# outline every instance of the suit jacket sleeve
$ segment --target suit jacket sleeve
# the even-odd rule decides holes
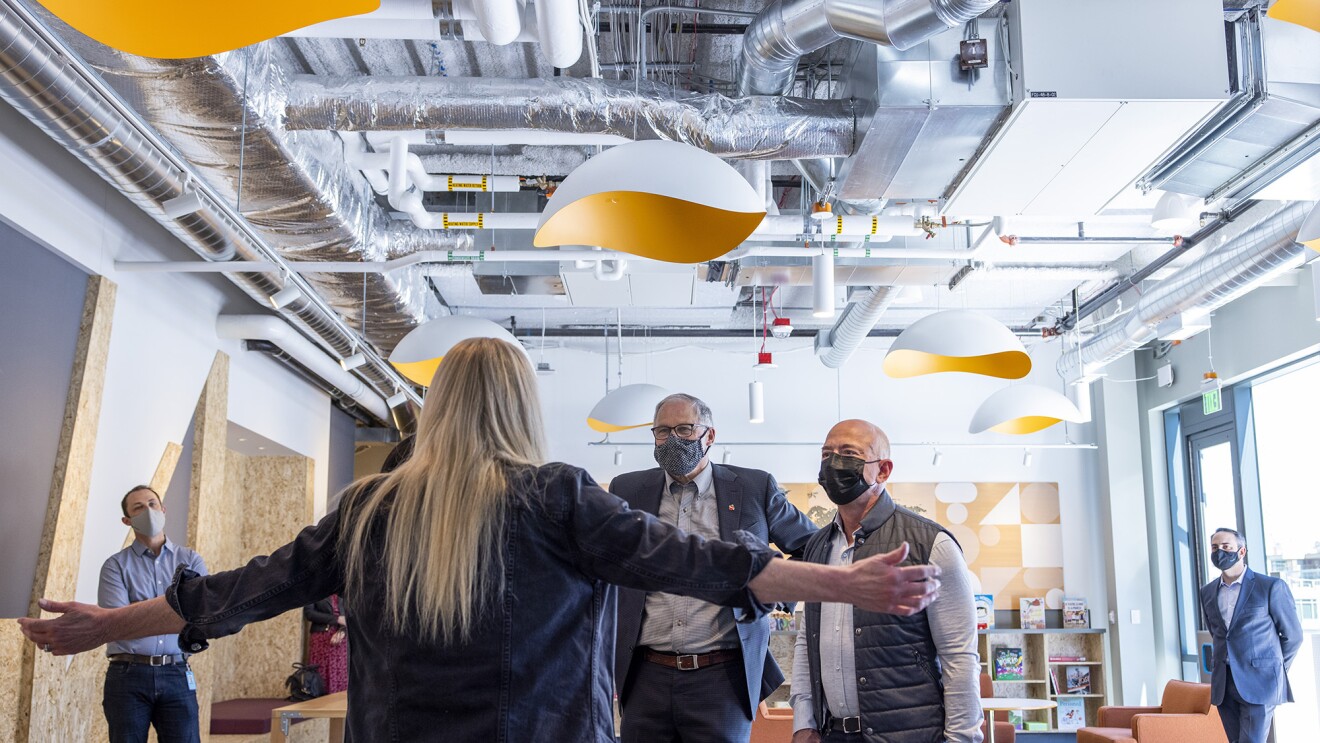
[[[790,554],[794,559],[801,559],[807,540],[818,529],[802,511],[788,501],[785,491],[781,488],[773,476],[767,473],[767,490],[765,494],[765,510],[770,540],[786,553]]]
[[[1281,580],[1275,580],[1272,585],[1269,597],[1269,611],[1278,633],[1285,671],[1289,668],[1302,643],[1302,630],[1293,597],[1287,584]]]

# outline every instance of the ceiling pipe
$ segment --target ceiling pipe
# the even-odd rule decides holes
[[[900,287],[880,286],[867,291],[866,295],[848,305],[843,314],[831,329],[817,333],[815,337],[815,347],[822,363],[829,368],[841,368],[875,326],[900,293]]]
[[[1313,204],[1306,202],[1293,202],[1281,208],[1263,220],[1243,236],[1183,268],[1142,295],[1126,321],[1117,324],[1064,353],[1057,363],[1057,371],[1066,381],[1091,381],[1102,368],[1156,338],[1161,323],[1180,314],[1203,317],[1301,262],[1307,249],[1296,242],[1297,232]]]
[[[746,339],[748,335],[746,329],[720,329],[705,327],[679,328],[629,327],[618,328],[614,325],[546,328],[543,334],[540,328],[520,328],[513,332],[516,338],[534,341],[542,337],[553,338],[570,338],[601,339],[602,330],[607,330],[611,336],[621,333],[625,337],[644,339],[651,338],[675,338]],[[902,333],[903,328],[878,328],[865,333],[868,338],[894,338]],[[1040,330],[1028,327],[1009,328],[1014,334],[1024,338],[1041,338]],[[794,329],[793,337],[814,337],[825,330],[803,329]]]
[[[277,345],[307,369],[332,387],[341,391],[364,409],[383,422],[391,420],[390,411],[383,397],[364,384],[362,380],[342,368],[337,359],[332,358],[293,329],[280,318],[270,315],[222,315],[216,319],[216,332],[218,337],[231,340],[264,340]]]
[[[289,307],[282,317],[328,349],[346,356],[361,345],[369,361],[357,371],[380,390],[408,384],[316,294],[316,290],[273,250],[210,184],[194,175],[189,164],[138,119],[72,52],[22,5],[12,0],[0,0],[0,96],[207,261],[248,260],[268,266],[268,271],[232,273],[230,280],[261,304],[290,281],[308,298]],[[177,219],[168,218],[160,204],[187,193],[199,194],[201,208]]]

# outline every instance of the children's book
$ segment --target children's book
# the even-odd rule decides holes
[[[1089,628],[1089,614],[1086,604],[1086,598],[1064,598],[1063,603],[1063,628]]]
[[[1090,666],[1066,666],[1066,694],[1088,694],[1092,693],[1091,688]]]
[[[1060,697],[1057,700],[1058,729],[1063,730],[1077,730],[1085,726],[1085,699]]]
[[[976,594],[974,597],[976,621],[978,630],[986,630],[995,628],[994,604],[994,599],[993,595],[985,594]]]
[[[1025,629],[1045,629],[1045,606],[1044,599],[1039,597],[1020,599],[1020,628]]]
[[[1023,648],[1011,647],[996,647],[994,651],[994,680],[1024,680],[1025,675]]]

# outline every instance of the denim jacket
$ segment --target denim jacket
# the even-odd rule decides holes
[[[755,621],[770,609],[758,603],[746,584],[775,556],[769,547],[740,531],[737,544],[692,537],[600,489],[584,470],[560,463],[510,475],[511,487],[529,493],[525,503],[510,509],[503,548],[504,590],[497,600],[492,596],[469,642],[447,646],[389,630],[385,617],[384,580],[367,580],[361,596],[348,596],[353,620],[348,626],[350,654],[347,740],[362,743],[380,741],[559,741],[612,743],[612,673],[615,633],[615,584],[645,590],[684,594],[743,609],[744,621]],[[166,596],[170,604],[188,623],[179,638],[186,653],[206,648],[206,640],[236,633],[248,623],[263,620],[344,590],[344,566],[337,549],[340,519],[351,519],[356,497],[346,497],[340,507],[271,555],[254,558],[243,568],[201,577],[181,568]],[[370,545],[379,555],[385,518],[378,518]]]

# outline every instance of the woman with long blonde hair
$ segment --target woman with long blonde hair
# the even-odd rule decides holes
[[[181,648],[198,653],[212,639],[337,592],[344,594],[351,613],[348,741],[613,741],[611,707],[615,585],[687,595],[743,609],[750,619],[764,614],[771,602],[798,600],[851,602],[872,611],[913,614],[936,597],[938,569],[928,566],[899,567],[905,549],[841,568],[775,560],[768,547],[748,539],[736,544],[693,537],[642,512],[631,511],[621,500],[599,488],[581,468],[546,462],[536,378],[522,351],[502,340],[475,339],[456,344],[440,365],[422,410],[414,453],[396,471],[351,485],[336,510],[268,557],[258,557],[237,570],[200,577],[182,570],[165,597],[117,609],[44,601],[41,608],[64,615],[54,620],[20,620],[25,634],[45,650],[61,655],[89,650],[107,641],[180,631]]]

